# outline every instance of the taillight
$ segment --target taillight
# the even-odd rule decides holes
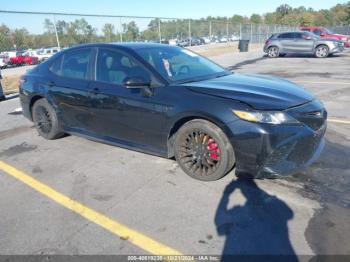
[[[269,41],[269,39],[265,41],[265,45],[268,45]]]

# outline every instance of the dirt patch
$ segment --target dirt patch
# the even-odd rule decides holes
[[[17,93],[18,91],[18,81],[21,75],[19,74],[17,75],[3,76],[3,78],[1,82],[5,95],[11,94],[13,93]]]
[[[238,42],[234,42],[232,43],[220,43],[204,45],[199,46],[187,47],[189,49],[201,55],[208,57],[226,54],[231,53],[239,52],[238,47]],[[259,49],[261,48],[261,44],[250,44],[249,46],[249,50]]]
[[[35,145],[30,145],[24,142],[25,143],[19,144],[4,150],[1,152],[0,153],[0,157],[4,157],[3,156],[7,157],[11,157],[19,154],[29,152],[34,150],[38,147]]]
[[[11,137],[27,132],[33,128],[33,126],[18,126],[20,127],[10,129],[8,130],[0,131],[0,141],[8,138]]]

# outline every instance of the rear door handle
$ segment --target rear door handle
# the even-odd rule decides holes
[[[48,85],[50,87],[56,86],[55,82],[54,81],[50,81]]]

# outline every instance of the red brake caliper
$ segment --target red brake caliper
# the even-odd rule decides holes
[[[217,145],[213,139],[209,139],[207,149],[210,151],[209,156],[211,159],[218,160],[218,156],[219,150]]]

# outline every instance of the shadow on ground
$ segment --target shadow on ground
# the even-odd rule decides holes
[[[218,234],[226,237],[225,244],[222,252],[223,256],[223,261],[230,261],[231,257],[228,255],[255,255],[259,254],[270,255],[281,254],[288,255],[288,261],[297,261],[294,250],[290,242],[289,237],[287,224],[288,220],[292,219],[294,214],[290,207],[277,197],[270,195],[258,187],[256,183],[252,180],[246,180],[238,179],[230,183],[225,189],[216,212],[215,221]],[[236,190],[240,191],[246,200],[245,205],[236,205],[229,209],[229,197]]]
[[[305,234],[307,241],[314,252],[321,255],[328,254],[343,254],[350,255],[350,249],[349,241],[350,237],[350,225],[349,221],[350,213],[350,147],[346,146],[347,139],[340,134],[333,131],[329,130],[327,136],[331,137],[332,141],[328,140],[324,151],[318,161],[304,173],[298,174],[288,179],[290,182],[300,182],[304,184],[303,188],[301,192],[304,196],[314,199],[321,203],[322,208],[316,212],[314,216],[310,221]]]

